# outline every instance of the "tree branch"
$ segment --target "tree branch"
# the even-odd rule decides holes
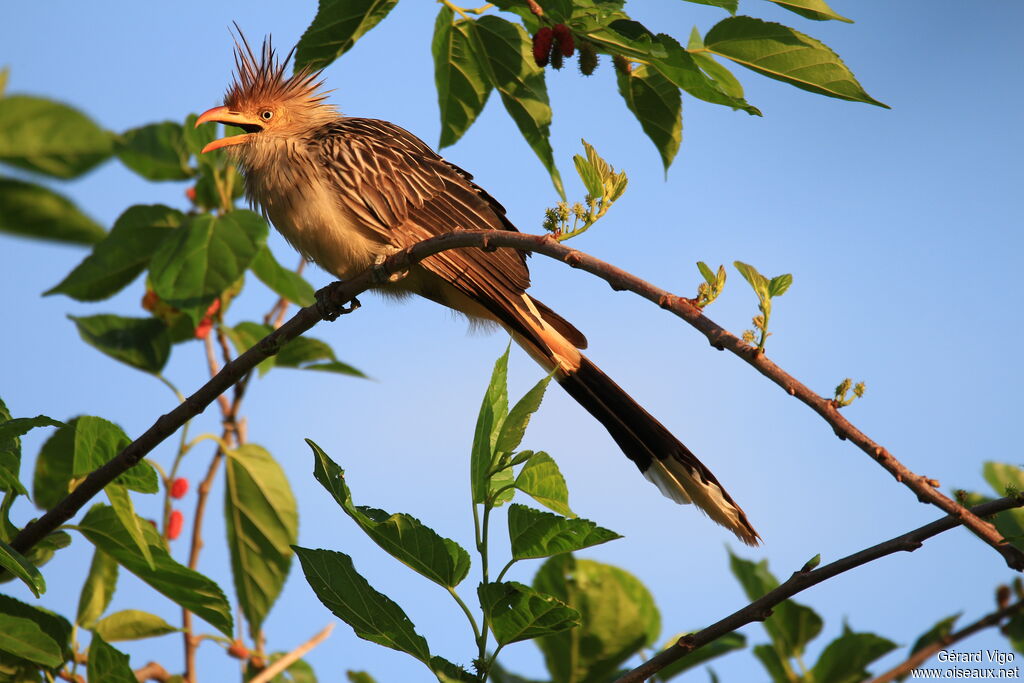
[[[673,312],[704,334],[715,348],[729,350],[821,415],[840,438],[851,440],[902,483],[915,492],[920,500],[934,504],[954,517],[999,552],[1011,568],[1024,571],[1024,554],[1006,541],[994,527],[936,489],[938,482],[913,472],[841,416],[831,400],[823,398],[785,372],[755,348],[728,332],[706,317],[688,299],[676,296],[610,264],[560,244],[554,238],[504,231],[458,231],[423,241],[393,254],[382,263],[345,282],[334,282],[320,291],[320,299],[339,308],[359,294],[388,278],[401,278],[410,266],[436,253],[450,249],[475,247],[487,250],[505,246],[543,254],[605,279],[616,290],[629,290]],[[24,528],[12,542],[13,547],[23,553],[75,514],[108,483],[135,464],[189,419],[201,412],[226,389],[236,383],[261,361],[277,352],[282,345],[310,329],[322,318],[317,306],[310,306],[300,310],[286,323],[228,364],[212,379],[171,412],[161,417],[141,436],[106,464],[88,475],[84,481],[54,508]]]
[[[292,664],[329,637],[336,624],[332,622],[306,642],[277,660],[251,679],[248,683],[267,683]]]
[[[674,647],[664,650],[647,661],[618,679],[615,683],[636,683],[646,680],[665,667],[703,646],[754,621],[762,621],[770,615],[772,608],[794,595],[837,575],[899,551],[913,552],[927,539],[963,524],[963,518],[953,515],[949,515],[912,531],[813,570],[796,572],[785,582],[755,601],[703,630],[680,638]],[[1024,494],[997,499],[971,508],[972,515],[989,516],[1008,509],[1024,506]]]
[[[1020,600],[985,616],[964,628],[939,639],[915,652],[906,660],[889,671],[874,679],[869,683],[889,683],[909,674],[911,670],[917,668],[927,659],[938,652],[987,628],[998,626],[1003,620],[1020,613],[1024,610],[1024,600]]]

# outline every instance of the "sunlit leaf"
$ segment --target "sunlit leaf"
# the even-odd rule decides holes
[[[666,171],[677,154],[682,138],[682,102],[678,87],[654,69],[645,65],[638,65],[628,73],[616,70],[619,92],[647,135],[657,148]]]
[[[568,491],[564,478],[554,460],[546,452],[536,452],[526,463],[521,470],[515,480],[515,487],[533,498],[546,507],[566,517],[576,517],[575,513],[571,510],[568,504]]]
[[[112,152],[112,136],[85,115],[72,107],[42,98],[17,95],[0,98],[0,162],[63,179],[72,178],[85,173],[108,158]]]
[[[502,645],[535,638],[571,629],[580,624],[580,613],[555,597],[541,593],[525,585],[513,582],[482,584],[478,590],[481,606],[488,619],[496,640]]]
[[[167,326],[162,320],[152,317],[132,318],[109,314],[99,314],[85,317],[67,316],[74,322],[82,340],[107,355],[134,368],[154,374],[160,373],[170,356],[171,341]]]
[[[86,629],[91,629],[95,623],[104,613],[113,597],[117,582],[118,574],[118,564],[113,558],[97,548],[94,553],[90,568],[80,595],[75,623]]]
[[[48,668],[57,668],[70,656],[70,639],[72,627],[63,617],[48,610],[26,604],[6,595],[0,594],[0,651]]]
[[[443,5],[435,23],[432,52],[434,58],[435,76],[441,120],[440,149],[456,143],[474,122],[486,103],[492,87],[472,47],[470,35],[471,26],[464,20],[455,21],[452,9]]]
[[[139,610],[122,610],[100,620],[95,625],[93,630],[105,640],[109,642],[136,640],[160,636],[181,630],[169,624],[159,616]]]
[[[103,228],[83,213],[66,197],[39,185],[10,178],[0,178],[0,231],[38,239],[89,245],[99,242],[106,234]]]
[[[0,567],[22,581],[38,599],[46,590],[45,580],[37,568],[32,564],[19,552],[0,539]]]
[[[143,126],[126,131],[116,139],[115,150],[118,157],[129,168],[148,180],[160,181],[165,180],[184,180],[193,176],[194,172],[189,165],[190,154],[185,141],[183,127],[179,123],[167,121]]]
[[[532,558],[542,558],[566,552],[571,552],[621,538],[619,534],[599,526],[588,520],[578,518],[572,519],[537,510],[521,505],[511,505],[508,512],[508,526],[513,558],[517,560]]]
[[[298,273],[281,266],[268,248],[265,244],[250,264],[251,271],[267,286],[273,291],[287,300],[304,307],[314,304],[314,292],[312,286]]]
[[[837,13],[823,0],[768,0],[780,6],[801,16],[815,21],[836,20],[848,23],[853,23],[853,21]]]
[[[351,48],[359,38],[379,23],[391,10],[397,4],[397,0],[319,0],[318,11],[312,22],[300,39],[296,48],[295,63],[296,70],[307,66],[313,70],[323,69]]]

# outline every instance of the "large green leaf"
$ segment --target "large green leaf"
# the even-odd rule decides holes
[[[246,444],[228,453],[224,504],[228,545],[236,593],[254,639],[258,637],[263,621],[279,595],[289,572],[292,556],[291,545],[297,542],[298,526],[297,504],[284,471],[266,450],[254,444]]]
[[[169,624],[159,616],[139,610],[122,610],[102,619],[95,624],[93,630],[105,640],[110,642],[136,640],[160,636],[181,630]]]
[[[67,198],[42,186],[19,180],[0,177],[0,231],[33,238],[88,245],[94,244],[102,240],[106,233],[98,224],[84,214]]]
[[[660,682],[667,681],[686,671],[725,654],[742,649],[746,646],[746,639],[743,634],[736,632],[731,632],[692,652],[685,657],[670,664],[656,674],[653,680]],[[684,634],[680,634],[665,642],[663,650],[672,649]]]
[[[116,483],[110,483],[104,489],[111,506],[126,532],[151,571],[156,568],[143,527],[149,527],[148,523],[140,518],[135,511],[134,505],[126,488]]]
[[[456,143],[474,122],[486,104],[492,87],[478,56],[472,47],[470,19],[455,21],[453,10],[443,5],[436,20],[432,44],[438,100],[441,118],[440,149]]]
[[[318,11],[312,22],[299,41],[296,50],[295,63],[296,69],[307,67],[314,70],[323,69],[353,46],[359,38],[379,23],[391,10],[399,0],[319,0]]]
[[[377,591],[355,570],[351,558],[343,553],[321,549],[317,550],[295,547],[295,551],[303,568],[307,581],[323,604],[333,613],[351,626],[358,637],[411,655],[429,666],[431,657],[426,640],[416,632],[414,625],[402,609],[388,597]]]
[[[98,633],[94,633],[90,642],[87,669],[87,673],[89,681],[102,681],[106,683],[137,683],[137,679],[130,665],[128,656],[109,645]]]
[[[678,152],[682,137],[682,100],[677,86],[654,69],[645,65],[638,65],[629,74],[617,69],[617,78],[619,92],[647,135],[655,145],[662,159],[666,172]]]
[[[481,607],[486,616],[498,643],[502,645],[556,633],[579,626],[581,614],[555,597],[541,593],[525,585],[513,582],[482,584],[478,589]]]
[[[41,98],[15,95],[0,99],[0,162],[64,179],[75,177],[88,171],[109,157],[112,151],[111,135],[79,111],[63,104]]]
[[[575,513],[571,510],[568,504],[568,490],[564,479],[555,461],[546,452],[536,452],[529,459],[520,471],[515,480],[515,487],[546,507],[566,517],[576,517]]]
[[[342,508],[374,542],[391,555],[418,573],[444,587],[454,588],[465,578],[471,564],[468,552],[453,541],[441,536],[411,516],[404,514],[391,514],[374,508],[353,505],[351,493],[344,479],[344,471],[315,443],[307,439],[314,455],[314,476],[334,498]]]
[[[685,49],[672,36],[661,34],[656,37],[666,56],[651,61],[652,66],[656,69],[667,79],[675,85],[693,96],[706,101],[743,110],[752,115],[761,115],[760,111],[745,101],[741,95],[737,97],[733,86],[713,77],[702,69],[695,56]]]
[[[115,591],[118,577],[118,564],[111,556],[96,547],[88,574],[80,595],[76,619],[76,624],[90,630],[108,607]]]
[[[1004,496],[1019,492],[1024,491],[1024,469],[1018,466],[1006,463],[1001,463],[989,461],[983,464],[983,477],[997,495]]]
[[[250,267],[257,278],[273,291],[282,297],[300,306],[309,306],[315,302],[313,287],[299,274],[280,265],[265,244],[253,260]]]
[[[704,42],[707,50],[732,60],[765,76],[788,83],[804,90],[845,100],[863,102],[887,108],[889,107],[869,96],[836,53],[823,43],[787,26],[750,17],[739,16],[727,18],[715,25],[705,36]]]
[[[190,152],[186,144],[182,125],[175,122],[168,121],[146,125],[126,131],[116,139],[115,150],[118,157],[125,165],[146,179],[155,181],[170,180],[184,180],[193,176],[194,172],[189,165]]]
[[[827,645],[812,669],[812,680],[816,683],[859,683],[871,677],[866,668],[870,663],[897,648],[896,644],[886,639],[871,633],[856,633],[845,627],[843,634]]]
[[[554,683],[603,683],[614,678],[621,664],[643,648],[653,645],[659,636],[660,616],[650,593],[637,578],[622,569],[593,561],[576,559],[570,554],[561,554],[546,561],[534,578],[533,587],[542,592],[552,595],[580,612],[582,625],[577,629],[540,638],[537,642],[544,654],[548,669]]]
[[[23,582],[33,593],[38,599],[46,590],[46,584],[42,575],[36,567],[32,564],[19,552],[0,539],[0,567]]]
[[[8,596],[0,594],[0,652],[52,669],[61,665],[70,655],[70,647],[71,625],[61,616],[44,609],[28,605]]]
[[[486,15],[473,22],[466,22],[465,27],[469,32],[480,63],[494,88],[500,93],[503,104],[525,139],[548,171],[556,190],[564,198],[565,194],[561,178],[555,163],[549,139],[549,130],[552,118],[543,71],[533,60],[530,38],[523,27],[493,15]]]
[[[823,624],[821,617],[810,608],[790,600],[785,600],[774,607],[771,615],[764,622],[764,626],[772,640],[775,648],[783,658],[802,656],[806,644],[816,637],[821,631]],[[778,581],[768,569],[767,559],[756,563],[736,556],[730,552],[730,567],[750,600],[755,600],[779,586]]]
[[[161,205],[136,205],[127,209],[116,221],[110,232],[97,244],[89,255],[56,286],[47,291],[45,295],[61,293],[80,301],[96,301],[108,298],[129,284],[144,270],[162,241],[170,234],[169,230],[180,226],[185,217],[180,211]]]
[[[754,655],[762,664],[769,676],[772,683],[791,683],[796,679],[796,675],[785,661],[780,656],[777,650],[773,645],[767,644],[760,644],[753,647],[752,651]]]
[[[30,418],[12,418],[5,404],[0,399],[0,491],[11,491],[20,495],[27,495],[27,491],[20,480],[21,452],[21,437],[33,428],[49,426],[64,427],[63,423],[43,415]]]
[[[156,568],[150,569],[135,547],[127,531],[111,508],[100,503],[92,507],[76,528],[93,544],[116,559],[119,563],[157,591],[208,622],[228,637],[233,637],[231,607],[220,588],[211,580],[201,574],[179,564],[170,556],[158,532],[148,524],[143,524],[143,532]]]
[[[131,440],[121,427],[105,419],[93,416],[81,416],[68,423],[74,430],[72,475],[83,476],[98,468],[116,456]],[[159,489],[158,476],[152,464],[143,460],[115,479],[114,483],[124,486],[128,489],[144,493],[156,493]]]
[[[853,23],[853,21],[837,13],[823,0],[768,0],[805,18],[818,21],[832,20],[836,20],[848,23]]]
[[[474,504],[484,503],[496,483],[504,484],[511,483],[511,470],[505,470],[493,477],[491,472],[495,458],[494,447],[507,413],[507,370],[509,347],[496,362],[476,422],[471,450],[471,461],[470,465],[472,498]]]
[[[163,301],[188,313],[197,325],[210,303],[239,279],[250,265],[264,244],[268,229],[266,221],[257,214],[247,210],[236,210],[218,217],[210,214],[204,214],[194,217],[163,242],[152,258],[150,272],[153,289]]]
[[[152,317],[132,318],[109,314],[98,314],[84,317],[68,316],[74,323],[82,340],[112,358],[142,371],[157,374],[163,369],[170,355],[171,339],[167,326],[162,320]]]
[[[621,538],[619,534],[598,526],[589,520],[581,519],[571,519],[516,504],[510,506],[508,513],[508,527],[513,558],[517,560],[547,557],[561,553],[571,552]]]

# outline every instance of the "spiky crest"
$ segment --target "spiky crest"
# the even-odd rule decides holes
[[[232,109],[241,109],[251,103],[278,104],[288,102],[306,107],[330,107],[323,104],[328,92],[319,92],[324,82],[319,78],[323,70],[314,70],[306,66],[298,69],[289,77],[284,73],[295,52],[294,47],[280,60],[273,47],[271,37],[264,38],[258,58],[239,26],[235,23],[236,36],[235,43],[235,72],[233,80],[225,94],[224,104]]]

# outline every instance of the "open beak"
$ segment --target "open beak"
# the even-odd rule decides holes
[[[199,116],[195,123],[195,127],[207,122],[215,122],[242,127],[247,133],[223,138],[208,143],[201,151],[202,154],[228,146],[242,144],[248,142],[252,136],[264,128],[258,118],[248,116],[236,111],[231,110],[225,106],[211,108]]]

